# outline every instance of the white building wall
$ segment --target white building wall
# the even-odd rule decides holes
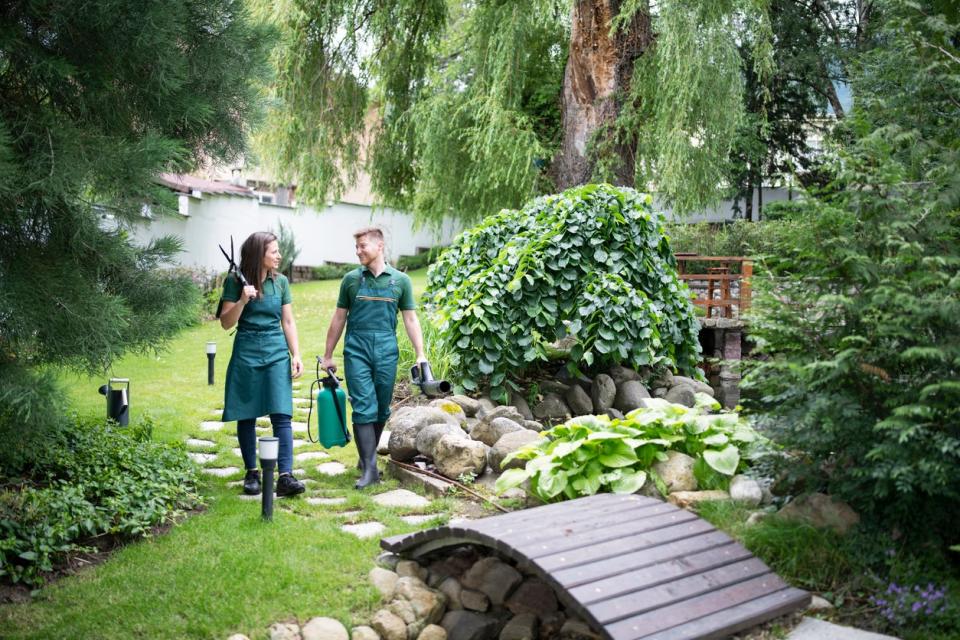
[[[723,200],[714,207],[703,212],[693,213],[684,218],[679,218],[673,214],[670,208],[655,200],[653,207],[665,212],[670,219],[687,222],[723,222],[735,219],[734,202],[730,200]],[[788,200],[790,196],[789,190],[784,187],[763,187],[763,201],[764,207],[772,202]],[[757,215],[759,200],[759,194],[756,190],[753,195],[753,219],[757,220],[763,217]],[[741,199],[740,204],[740,218],[744,216],[745,204]]]
[[[362,227],[375,225],[384,229],[388,260],[393,263],[401,255],[414,255],[418,249],[449,244],[458,231],[449,221],[437,232],[426,229],[414,230],[412,216],[392,209],[375,210],[368,206],[343,203],[333,204],[320,213],[309,207],[294,208],[260,203],[256,199],[237,196],[204,193],[199,197],[180,195],[180,215],[158,217],[135,226],[134,237],[141,245],[161,235],[175,235],[183,240],[184,250],[177,258],[179,265],[220,270],[226,270],[226,262],[216,245],[221,244],[229,251],[230,235],[234,238],[235,258],[239,263],[239,246],[252,232],[267,230],[278,231],[280,222],[292,231],[300,252],[295,262],[299,265],[318,266],[326,262],[355,263],[353,232]]]

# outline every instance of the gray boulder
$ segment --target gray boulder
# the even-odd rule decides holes
[[[686,384],[682,384],[670,388],[664,398],[669,402],[689,407],[695,407],[695,393],[692,387]]]
[[[650,397],[648,390],[644,387],[642,383],[636,380],[626,380],[617,384],[616,389],[617,389],[613,407],[625,414],[633,410],[643,406],[643,400]]]
[[[444,435],[439,439],[434,448],[434,463],[438,472],[449,478],[455,479],[464,474],[469,473],[480,475],[486,466],[487,446],[482,442],[451,435]]]
[[[479,418],[483,418],[487,412],[493,409],[498,406],[491,398],[484,396],[477,400],[479,408],[475,416]]]
[[[678,376],[674,375],[669,380],[668,386],[673,387],[684,384],[691,387],[695,393],[704,393],[711,396],[711,397],[715,395],[715,391],[710,385],[686,376]]]
[[[526,461],[522,460],[513,460],[508,463],[506,467],[502,467],[502,461],[509,454],[527,444],[541,438],[538,433],[525,429],[520,430],[506,433],[498,439],[488,452],[487,457],[487,461],[490,468],[495,472],[499,473],[506,468],[521,468],[525,465]]]
[[[445,609],[446,599],[442,593],[432,590],[418,578],[402,577],[397,582],[395,591],[396,597],[410,603],[417,621],[427,624],[439,622]]]
[[[594,379],[591,391],[591,398],[593,402],[593,410],[598,413],[602,413],[613,406],[617,391],[616,386],[612,378],[605,374],[600,374]]]
[[[445,435],[450,435],[459,436],[463,438],[469,438],[465,431],[458,426],[451,425],[446,423],[439,423],[424,427],[416,436],[415,443],[418,452],[431,458],[434,458],[434,449],[438,440]]]
[[[416,438],[420,431],[428,425],[442,423],[460,427],[460,419],[436,407],[419,406],[393,416],[389,421],[390,433],[388,445],[390,456],[398,461],[410,461],[418,452],[416,445]]]
[[[742,475],[736,475],[731,480],[729,488],[730,497],[733,500],[747,503],[751,506],[758,506],[761,502],[763,498],[763,492],[761,486],[757,481]]]
[[[569,390],[570,385],[560,381],[547,379],[549,380],[543,380],[539,382],[539,388],[541,393],[553,393],[562,396]]]
[[[387,609],[380,609],[374,615],[370,625],[380,636],[384,640],[406,640],[407,636],[407,629],[406,624],[403,619]]]
[[[448,399],[458,404],[462,409],[467,417],[471,418],[476,416],[480,409],[480,404],[478,400],[469,397],[461,394],[450,396]]]
[[[623,420],[625,417],[624,413],[619,410],[615,408],[611,408],[606,410],[605,414],[612,419]]]
[[[443,398],[433,399],[429,404],[429,406],[437,408],[455,417],[460,425],[465,424],[466,417],[467,417],[461,405],[449,399]]]
[[[461,582],[464,587],[484,593],[493,605],[502,606],[516,586],[522,581],[522,575],[515,569],[498,558],[490,556],[477,561],[461,578]]]
[[[462,591],[462,587],[457,579],[451,576],[446,578],[438,585],[438,590],[446,596],[448,610],[456,610],[463,609],[460,598]]]
[[[446,612],[440,625],[446,630],[448,640],[493,640],[496,636],[496,632],[499,626],[499,622],[497,618],[477,613],[460,610]]]
[[[353,628],[351,631],[351,640],[380,640],[379,634],[369,626],[361,625]]]
[[[554,590],[546,583],[536,578],[526,578],[507,600],[505,604],[508,609],[516,615],[527,614],[535,614],[541,617],[554,612],[558,611],[559,605]]]
[[[652,389],[651,394],[654,398],[665,398],[669,389],[666,387],[661,386],[657,386]]]
[[[545,420],[550,421],[562,421],[570,418],[570,411],[562,397],[554,393],[546,393],[543,398],[533,409],[534,416],[541,421]]]
[[[618,387],[624,382],[629,381],[639,381],[642,379],[639,373],[632,369],[621,365],[615,365],[609,369],[607,373],[613,380]]]
[[[860,521],[860,516],[846,503],[821,493],[815,493],[800,497],[787,504],[776,514],[778,518],[797,520],[808,523],[815,527],[831,529],[842,535],[846,533]]]
[[[538,619],[536,614],[532,613],[523,613],[512,618],[504,627],[499,635],[498,640],[532,640],[538,637],[537,633],[538,629]]]
[[[668,493],[680,491],[696,491],[697,483],[693,470],[695,459],[685,454],[675,451],[667,451],[668,460],[655,463],[652,468],[663,480],[667,487]],[[653,485],[652,481],[647,484]]]
[[[474,427],[470,434],[471,438],[479,441],[489,446],[493,446],[504,434],[524,429],[519,423],[511,419],[503,417],[493,419],[491,422],[482,422]]]
[[[589,415],[594,413],[594,407],[590,395],[579,385],[572,385],[564,396],[567,404],[574,415]]]
[[[488,411],[483,416],[482,421],[488,423],[498,418],[507,418],[517,423],[521,423],[526,419],[516,407],[509,405],[502,405]]]
[[[525,420],[522,424],[526,429],[531,430],[536,432],[540,432],[544,430],[544,425],[538,421],[532,420]]]
[[[305,624],[301,629],[301,636],[302,640],[350,640],[347,629],[338,620],[326,617],[314,617]]]
[[[523,418],[528,420],[533,418],[533,415],[528,403],[524,396],[515,392],[511,392],[509,397],[510,399],[510,404],[514,406]]]

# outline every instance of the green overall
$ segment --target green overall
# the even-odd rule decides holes
[[[225,390],[224,411],[221,419],[225,422],[254,418],[275,413],[292,415],[292,389],[290,356],[286,339],[281,327],[281,306],[289,301],[289,288],[285,276],[277,275],[266,279],[257,298],[250,300],[245,306],[239,318],[231,358],[227,369]],[[240,287],[235,278],[228,278],[224,288],[224,300],[239,301]]]
[[[354,425],[386,422],[389,416],[398,363],[399,351],[396,334],[398,308],[405,289],[404,284],[405,275],[388,267],[378,279],[365,269],[360,269],[359,284],[355,298],[350,302],[344,346],[344,368],[352,409],[352,421]],[[386,286],[377,286],[377,280],[387,280]]]

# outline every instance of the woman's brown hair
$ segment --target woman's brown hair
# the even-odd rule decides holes
[[[266,277],[263,267],[264,258],[269,244],[279,239],[272,233],[268,232],[254,232],[241,244],[240,269],[249,284],[260,290],[262,284]]]

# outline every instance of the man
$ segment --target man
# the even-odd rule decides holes
[[[417,362],[425,362],[421,327],[416,313],[411,281],[408,276],[386,264],[384,256],[384,238],[380,228],[368,227],[354,233],[356,254],[362,267],[347,274],[342,280],[336,310],[329,326],[322,365],[324,369],[336,368],[331,357],[346,324],[347,329],[344,345],[344,371],[352,407],[352,421],[362,474],[356,485],[358,489],[379,482],[376,451],[385,423],[389,417],[398,361],[399,350],[396,338],[397,312],[401,312],[406,332],[414,349]]]

